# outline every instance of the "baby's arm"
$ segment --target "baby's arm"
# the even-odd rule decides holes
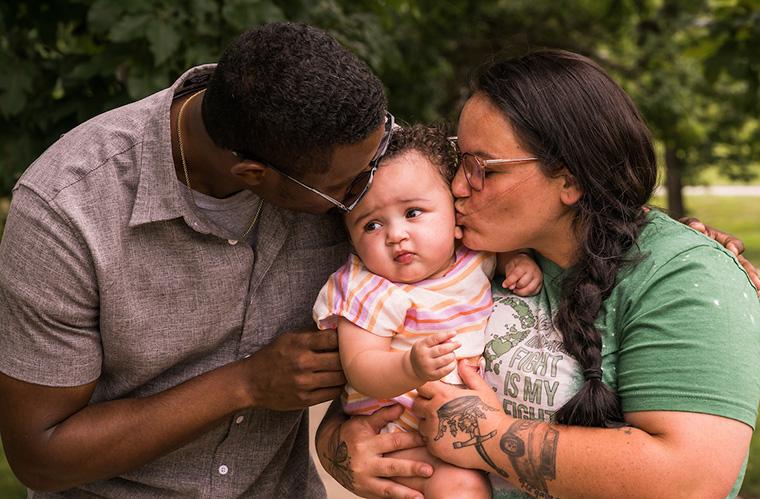
[[[541,269],[529,253],[523,250],[511,251],[497,254],[497,268],[504,271],[505,279],[502,286],[520,296],[531,296],[539,293],[542,287],[543,277]]]
[[[455,333],[440,333],[422,338],[416,342],[410,351],[390,351],[391,338],[375,335],[341,317],[338,326],[339,350],[343,369],[349,382],[357,391],[375,398],[391,398],[407,392],[429,381],[441,378],[456,368],[456,360],[453,351],[461,345],[449,340]]]

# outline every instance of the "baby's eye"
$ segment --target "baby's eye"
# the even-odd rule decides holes
[[[412,208],[406,211],[406,217],[409,218],[414,218],[419,216],[422,214],[422,210],[418,208]]]
[[[371,221],[364,225],[364,231],[367,232],[373,232],[377,230],[381,227],[380,223],[375,221]]]

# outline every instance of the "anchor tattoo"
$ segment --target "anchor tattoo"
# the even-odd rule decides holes
[[[463,441],[455,441],[452,446],[456,449],[470,446],[474,446],[481,458],[490,466],[503,476],[508,477],[508,473],[496,465],[486,452],[483,443],[497,435],[498,431],[494,430],[484,435],[480,434],[478,419],[485,419],[486,415],[484,411],[499,411],[487,405],[477,396],[465,396],[453,400],[440,407],[437,412],[439,420],[438,432],[434,440],[442,438],[448,429],[455,438],[460,431],[471,437]]]

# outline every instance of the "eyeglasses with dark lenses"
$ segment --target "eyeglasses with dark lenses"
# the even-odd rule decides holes
[[[247,153],[232,151],[234,155],[241,159],[255,161],[264,165],[305,189],[321,197],[332,204],[340,211],[347,213],[354,209],[366,194],[371,185],[380,160],[387,150],[392,135],[395,119],[390,112],[386,112],[384,132],[376,152],[369,164],[370,169],[363,171],[352,180],[342,202],[308,185],[284,172],[281,168]]]
[[[457,166],[462,167],[464,175],[470,187],[476,191],[481,191],[484,187],[486,171],[492,170],[494,166],[508,165],[540,160],[536,157],[530,157],[503,159],[484,159],[472,153],[461,153],[458,147],[458,136],[448,137],[450,145],[455,149],[457,156]]]

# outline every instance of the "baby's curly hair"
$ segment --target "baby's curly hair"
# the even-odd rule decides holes
[[[441,123],[431,125],[417,124],[409,126],[395,127],[387,151],[383,157],[381,163],[412,150],[417,151],[427,158],[436,168],[448,186],[451,182],[456,172],[457,164],[457,155],[454,147],[448,139],[447,129],[445,125]]]

